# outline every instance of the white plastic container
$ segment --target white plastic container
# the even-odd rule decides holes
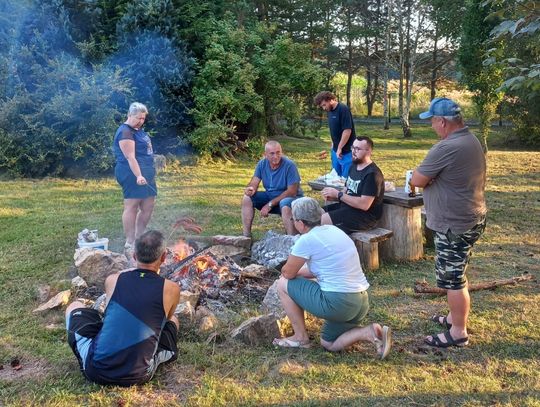
[[[406,193],[410,194],[412,191],[411,187],[410,182],[411,179],[413,174],[413,170],[408,170],[406,173],[405,181],[405,185],[404,189],[405,193]],[[416,187],[414,189],[414,194],[419,194],[419,189],[420,188]]]
[[[79,248],[92,248],[99,249],[108,250],[108,245],[109,241],[108,238],[99,238],[99,239],[93,242],[88,242],[80,240],[78,240],[78,244]]]

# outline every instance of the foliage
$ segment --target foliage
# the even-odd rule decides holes
[[[197,128],[189,137],[190,142],[200,151],[205,153],[226,155],[238,148],[238,144],[252,138],[271,137],[285,132],[290,135],[299,135],[302,131],[302,115],[310,101],[311,95],[319,89],[322,82],[321,70],[309,61],[309,48],[295,43],[288,37],[272,37],[272,31],[257,22],[249,29],[238,27],[229,13],[225,18],[215,22],[214,32],[207,40],[204,61],[195,80],[193,95],[195,106],[192,111]],[[285,124],[284,128],[280,125],[283,119]]]
[[[207,39],[205,61],[195,80],[193,91],[193,97],[195,106],[192,112],[197,128],[188,138],[195,148],[204,153],[214,154],[220,152],[226,154],[235,138],[236,125],[240,123],[246,124],[254,112],[263,112],[262,97],[255,91],[254,84],[257,78],[258,74],[254,66],[249,60],[249,49],[254,49],[260,42],[260,38],[254,33],[235,26],[230,15],[221,21],[215,21],[214,34]]]
[[[491,30],[488,46],[494,47],[488,50],[488,56],[483,63],[487,66],[499,65],[503,68],[504,81],[500,87],[512,100],[512,111],[511,120],[516,124],[516,132],[522,141],[528,144],[540,145],[540,15],[537,2],[529,1],[506,0],[498,3],[501,9],[492,14],[503,21]],[[504,47],[505,53],[498,52]]]
[[[169,136],[168,129],[174,129],[177,135],[182,135],[191,124],[191,120],[188,115],[190,84],[191,86],[193,61],[188,57],[184,49],[173,45],[173,41],[154,31],[122,33],[122,42],[117,53],[110,58],[107,65],[121,70],[121,77],[132,85],[132,99],[148,105],[150,112],[147,126],[153,129],[159,134]],[[127,104],[119,101],[115,104],[123,111],[127,111]]]
[[[109,100],[126,98],[129,94],[129,88],[115,70],[106,69],[88,70],[73,53],[76,49],[63,27],[47,7],[43,6],[28,15],[19,32],[18,41],[11,44],[10,52],[6,60],[11,69],[9,86],[5,89],[0,106],[0,128],[4,129],[1,142],[0,166],[13,173],[28,176],[39,176],[49,174],[61,174],[71,165],[84,167],[93,172],[99,172],[110,168],[109,148],[118,112]]]
[[[458,56],[462,75],[461,79],[474,94],[473,99],[476,106],[481,125],[480,133],[484,142],[484,149],[487,150],[487,139],[490,131],[491,123],[495,116],[497,107],[502,98],[502,94],[499,89],[502,82],[502,68],[496,64],[488,65],[482,64],[487,50],[485,44],[490,32],[497,22],[495,18],[487,18],[494,9],[489,5],[480,0],[468,0],[463,26],[463,32]],[[498,52],[504,52],[502,47]]]

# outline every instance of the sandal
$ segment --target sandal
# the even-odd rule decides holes
[[[451,330],[452,325],[453,324],[449,323],[446,316],[438,315],[433,315],[430,319],[431,319],[431,321],[436,323],[444,327],[449,330],[450,328]]]
[[[304,341],[297,341],[286,338],[275,338],[272,343],[274,345],[284,348],[310,348],[312,343],[308,340]]]
[[[438,335],[434,335],[430,337],[425,337],[424,342],[430,346],[442,348],[447,348],[451,346],[462,347],[469,345],[469,338],[465,337],[457,339],[454,339],[451,335],[449,331],[446,331],[442,333],[446,339],[447,342],[442,342]]]
[[[390,327],[386,326],[382,326],[382,337],[380,340],[377,336],[375,332],[374,324],[372,324],[371,327],[375,338],[374,342],[376,346],[378,356],[381,360],[386,358],[390,352],[392,345],[392,332]]]

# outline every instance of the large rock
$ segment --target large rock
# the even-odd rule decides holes
[[[283,235],[270,230],[265,235],[261,240],[253,244],[252,249],[252,258],[260,264],[270,267],[275,268],[286,260],[291,251],[291,249],[294,243],[299,236]]]
[[[48,301],[37,308],[33,310],[34,313],[41,312],[59,307],[65,305],[69,302],[71,295],[71,290],[66,290],[59,293]]]
[[[104,291],[104,281],[108,275],[124,270],[128,267],[128,260],[124,255],[106,250],[90,248],[83,248],[77,249],[74,256],[75,264],[77,268],[79,276],[83,278],[89,286],[94,286]]]
[[[179,304],[188,302],[194,307],[196,307],[199,300],[200,294],[201,293],[196,293],[189,291],[185,290],[181,290],[180,295]]]
[[[199,332],[204,333],[208,333],[217,329],[218,325],[218,320],[214,313],[204,306],[199,306],[196,310],[195,315],[195,319],[197,322]]]
[[[250,237],[240,236],[215,235],[212,240],[213,245],[228,245],[245,248],[245,249],[249,249],[252,241]]]
[[[252,317],[245,321],[238,327],[231,332],[231,336],[232,338],[243,342],[250,345],[259,345],[270,344],[274,338],[279,338],[281,335],[279,325],[276,317],[274,314],[262,315],[264,316]]]
[[[278,279],[269,287],[261,305],[261,310],[266,313],[271,313],[275,315],[279,319],[285,318],[286,314],[281,303],[277,289]]]
[[[194,320],[195,314],[195,309],[189,301],[187,302],[179,303],[174,313],[178,319],[181,327],[192,324]]]
[[[214,245],[208,249],[214,256],[221,257],[229,256],[231,257],[240,255],[244,256],[249,254],[249,249],[232,245],[227,245],[222,244],[218,245]]]

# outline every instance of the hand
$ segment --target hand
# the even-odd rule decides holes
[[[326,200],[337,200],[338,193],[339,191],[334,188],[329,187],[325,187],[321,192],[321,194],[324,198]]]
[[[199,234],[202,232],[202,228],[197,224],[196,225],[195,220],[189,217],[182,217],[178,219],[177,219],[173,227],[175,229],[181,226],[184,230],[193,232],[197,234]]]
[[[337,151],[336,149],[336,154],[339,159],[342,159],[343,158],[342,149],[338,147]]]
[[[260,211],[260,215],[263,217],[268,217],[269,213],[270,213],[271,209],[267,203]]]
[[[254,195],[255,191],[255,188],[251,186],[247,186],[249,187],[246,187],[244,192],[245,194],[246,195],[250,197]]]
[[[147,182],[144,176],[141,175],[136,178],[136,184],[139,185],[146,185],[147,183]]]

